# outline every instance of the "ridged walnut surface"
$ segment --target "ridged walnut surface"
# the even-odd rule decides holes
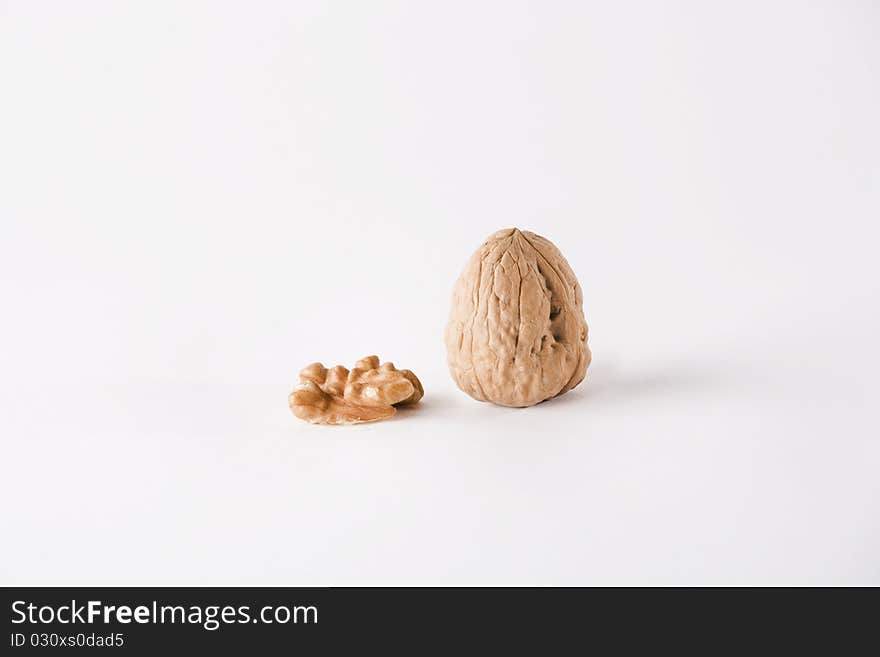
[[[576,277],[559,249],[543,236],[513,228],[499,231],[490,236],[473,255],[454,287],[450,316],[445,335],[449,369],[458,386],[474,399],[514,407],[530,406],[569,391],[583,380],[592,356],[587,343],[588,329],[583,312],[582,292]]]
[[[314,424],[357,424],[387,419],[396,413],[396,406],[418,402],[424,394],[420,380],[410,370],[397,370],[391,361],[380,366],[378,356],[369,356],[358,361],[351,371],[340,365],[329,369],[319,363],[314,363],[304,368],[300,373],[300,381],[288,397],[290,409],[296,417]]]

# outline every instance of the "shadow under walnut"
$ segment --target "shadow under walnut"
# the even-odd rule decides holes
[[[379,421],[392,417],[397,411],[396,407],[416,403],[423,397],[424,391],[419,379],[409,370],[397,370],[391,361],[380,365],[378,356],[373,355],[359,360],[351,371],[340,365],[329,369],[318,363],[313,363],[300,371],[300,382],[289,395],[288,401],[293,414],[300,419],[315,424],[348,425]]]

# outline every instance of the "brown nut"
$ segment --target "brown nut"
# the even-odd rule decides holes
[[[288,401],[291,409],[296,417],[315,424],[354,424],[377,421],[389,418],[397,412],[395,406],[418,402],[424,394],[421,384],[417,377],[409,370],[397,370],[391,361],[380,366],[378,356],[369,356],[358,361],[351,371],[340,365],[327,370],[321,363],[313,363],[300,371],[300,382],[289,395]]]
[[[459,388],[477,400],[515,407],[529,406],[566,392],[582,382],[592,357],[587,342],[588,330],[583,311],[582,293],[576,277],[562,254],[549,240],[533,233],[514,228],[499,231],[490,236],[473,255],[454,287],[451,310],[445,336],[449,369]]]

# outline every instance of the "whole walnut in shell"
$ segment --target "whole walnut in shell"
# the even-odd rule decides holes
[[[450,315],[445,335],[449,369],[459,388],[475,399],[513,407],[530,406],[569,391],[583,380],[592,356],[587,343],[588,329],[583,312],[582,291],[574,274],[561,252],[549,240],[536,234],[514,228],[499,231],[490,236],[473,255],[454,287]]]

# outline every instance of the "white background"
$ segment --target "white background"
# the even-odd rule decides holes
[[[880,8],[871,0],[842,2],[158,2],[0,2],[0,358],[2,413],[0,584],[880,584],[880,479],[878,250],[880,200]],[[488,233],[510,225],[537,231],[560,246],[583,285],[594,359],[585,383],[561,399],[521,411],[477,403],[458,391],[446,371],[442,337],[453,280]],[[371,352],[420,374],[428,393],[420,407],[380,424],[346,428],[312,427],[292,417],[285,400],[300,368],[311,361],[346,365]]]

